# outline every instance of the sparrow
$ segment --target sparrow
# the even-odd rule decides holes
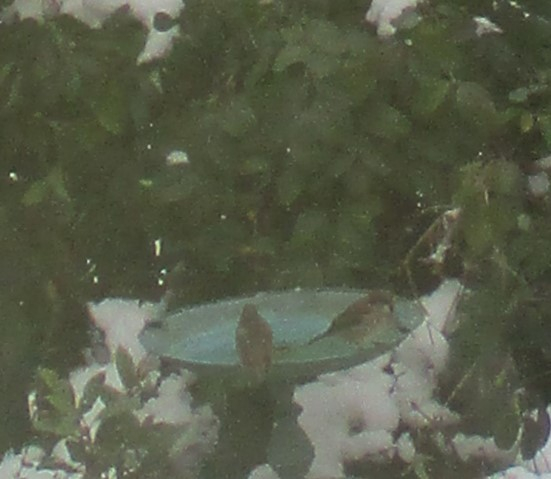
[[[319,335],[310,340],[309,345],[313,342],[329,336],[339,336],[348,341],[355,342],[361,342],[368,336],[390,325],[397,324],[397,320],[394,314],[394,302],[392,293],[386,290],[373,290],[351,304],[333,319],[328,329]]]
[[[242,366],[253,373],[258,380],[264,379],[267,371],[271,365],[272,358],[273,336],[271,327],[268,323],[259,313],[255,305],[251,304],[245,304],[243,308],[235,334],[235,343],[237,352]]]

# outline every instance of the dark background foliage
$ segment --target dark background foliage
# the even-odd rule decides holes
[[[387,40],[378,39],[373,28],[362,21],[367,5],[360,1],[340,2],[297,0],[264,4],[255,0],[190,0],[180,21],[183,35],[167,59],[141,67],[134,62],[145,40],[141,26],[121,13],[112,17],[101,30],[93,30],[68,17],[0,25],[0,214],[1,390],[6,392],[0,405],[1,450],[24,439],[25,390],[37,363],[71,370],[88,341],[85,302],[118,295],[158,300],[168,286],[175,291],[181,304],[262,290],[306,286],[389,287],[407,296],[427,291],[446,274],[458,275],[473,289],[466,325],[456,341],[469,345],[461,359],[466,365],[492,350],[513,350],[528,383],[546,392],[546,377],[532,378],[549,359],[547,300],[551,253],[548,198],[533,199],[526,193],[526,175],[535,159],[548,154],[551,143],[550,73],[551,61],[551,11],[545,2],[524,1],[519,9],[506,2],[435,1],[419,8],[423,21]],[[420,251],[405,258],[430,225],[449,207],[462,207],[462,215],[448,260],[441,271],[426,267]],[[472,16],[486,14],[505,31],[498,35],[475,36]],[[164,158],[172,150],[186,151],[190,164],[168,166]],[[156,239],[162,239],[161,255],[153,254]],[[411,270],[415,288],[407,281],[406,268]]]

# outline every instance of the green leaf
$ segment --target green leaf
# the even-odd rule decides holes
[[[484,174],[487,179],[486,183],[490,191],[495,194],[502,195],[510,195],[519,194],[521,186],[521,182],[523,176],[517,164],[512,161],[499,160],[491,162],[486,165]]]
[[[493,250],[504,248],[508,240],[508,234],[517,229],[517,218],[522,204],[521,173],[517,165],[509,161],[494,161],[489,163],[475,162],[471,163],[462,168],[462,181],[456,195],[456,200],[463,210],[461,225],[465,241],[475,256],[481,256],[487,254]]]
[[[527,111],[525,111],[521,113],[519,120],[519,128],[522,134],[527,133],[531,131],[534,125],[534,119],[533,114]]]
[[[282,72],[290,66],[296,63],[305,62],[309,52],[307,48],[301,45],[287,45],[282,49],[274,60],[273,69],[276,72]]]
[[[13,71],[14,67],[14,62],[9,62],[5,64],[0,68],[0,85],[1,87],[3,83],[12,71]]]
[[[547,80],[543,80],[543,83],[538,83],[531,85],[527,87],[521,87],[514,90],[510,92],[508,96],[509,100],[513,103],[523,103],[527,101],[531,95],[535,95],[542,94],[546,93],[549,89],[547,84]]]
[[[123,132],[127,125],[129,117],[129,106],[127,102],[126,94],[122,86],[117,82],[113,81],[104,88],[99,91],[96,96],[91,102],[91,106],[100,125],[111,134],[118,135]]]
[[[500,404],[500,407],[496,407],[496,420],[494,421],[493,436],[497,447],[504,450],[509,450],[515,443],[519,435],[521,424],[521,417],[518,408],[515,403],[515,398],[509,398],[511,393],[501,395],[504,398],[510,399],[504,403]]]
[[[327,215],[323,212],[315,210],[310,210],[300,214],[296,221],[293,233],[293,237],[292,241],[294,245],[312,245],[312,243],[317,242],[324,236],[327,228]]]
[[[38,416],[33,421],[33,426],[36,431],[50,434],[54,434],[62,438],[74,435],[78,429],[77,417],[58,417]]]
[[[294,251],[290,258],[286,258],[286,262],[280,261],[278,270],[273,272],[270,279],[272,287],[276,289],[287,289],[297,286],[315,288],[324,286],[324,276],[325,272],[318,262],[309,255],[305,255],[302,249],[298,251]]]
[[[39,380],[43,382],[46,387],[47,392],[45,397],[50,404],[52,406],[59,412],[63,413],[73,410],[74,402],[72,388],[68,380],[62,379],[59,376],[55,371],[44,368],[39,368],[38,373]]]
[[[547,441],[550,427],[550,420],[545,408],[540,406],[538,409],[536,417],[530,417],[534,414],[524,418],[524,429],[521,444],[521,449],[523,460],[531,460],[539,450],[543,448]]]
[[[416,95],[412,107],[413,114],[424,117],[433,114],[443,103],[448,95],[450,88],[450,82],[446,80],[442,80],[437,78],[426,78],[421,83],[418,91]]]
[[[517,89],[510,92],[508,96],[509,100],[514,103],[521,103],[525,102],[528,98],[529,94],[529,89],[525,87],[522,87]]]
[[[49,190],[49,187],[46,179],[42,179],[36,181],[32,183],[23,196],[22,203],[26,206],[30,206],[42,202],[46,196]]]
[[[464,120],[472,124],[475,130],[482,129],[483,132],[489,132],[493,131],[499,122],[498,114],[494,103],[489,92],[483,87],[477,83],[473,82],[461,82],[458,87],[456,93],[456,103],[458,111]]]
[[[153,179],[152,189],[155,195],[161,203],[176,203],[191,198],[200,186],[201,182],[200,176],[186,167],[184,171],[168,172],[164,172],[157,177]]]
[[[256,61],[247,73],[244,82],[245,90],[249,91],[253,89],[261,79],[271,71],[282,71],[287,67],[285,66],[279,70],[274,67],[274,59],[281,43],[281,37],[275,31],[268,31],[264,33],[259,41],[258,50],[262,51],[262,55]]]
[[[270,160],[265,156],[261,156],[258,155],[245,158],[240,165],[240,173],[242,174],[249,175],[265,173],[270,170]]]
[[[119,393],[115,394],[105,402],[107,407],[102,411],[102,419],[115,418],[129,414],[133,415],[133,412],[141,408],[142,404],[140,398],[136,396],[130,396]]]
[[[382,103],[375,106],[366,113],[368,115],[367,122],[367,127],[370,132],[376,136],[390,140],[395,140],[405,136],[411,131],[411,124],[409,120],[404,114],[394,107],[386,103]]]
[[[78,416],[74,404],[74,400],[72,388],[68,380],[61,379],[55,371],[44,368],[39,368],[37,373],[38,385],[37,391],[38,399],[38,410],[36,414],[33,418],[33,425],[37,430],[55,434],[61,436],[67,436],[72,434],[76,431],[78,424]]]
[[[287,43],[277,56],[274,62],[274,71],[279,72],[298,62],[304,63],[313,75],[318,78],[322,78],[337,70],[341,64],[341,56],[345,53],[350,53],[346,35],[334,24],[326,20],[314,19],[305,22],[304,26],[296,25],[282,30],[282,35]],[[352,44],[356,41],[356,37],[351,37]]]
[[[313,75],[317,78],[323,78],[336,71],[339,69],[340,63],[339,57],[330,56],[324,53],[312,52],[307,59],[307,64],[308,68]]]
[[[344,37],[340,29],[333,23],[329,21],[321,19],[312,19],[306,24],[305,28],[306,38],[311,44],[316,46],[320,50],[324,51],[333,55],[337,55],[345,51],[346,46],[343,40]]]
[[[26,206],[34,205],[42,202],[48,195],[52,195],[54,199],[68,202],[70,198],[65,185],[65,182],[61,164],[58,164],[52,168],[50,172],[46,177],[31,184],[23,196],[22,203]]]
[[[235,98],[224,111],[221,123],[222,129],[234,137],[241,137],[251,129],[256,123],[256,117],[254,112],[245,99],[241,98]]]
[[[115,361],[118,373],[121,379],[123,384],[127,390],[131,390],[139,385],[139,380],[133,360],[131,356],[127,350],[120,345],[116,352]]]
[[[5,105],[1,110],[6,110],[20,104],[23,97],[22,89],[22,85],[23,75],[20,73],[16,73],[14,79],[9,88],[9,92],[7,96],[7,100],[5,101]]]
[[[101,396],[105,389],[105,372],[100,370],[96,375],[89,379],[84,389],[80,403],[79,409],[83,411],[89,410],[91,408],[98,397]]]
[[[487,254],[496,248],[501,249],[505,246],[508,234],[516,229],[516,219],[518,212],[518,204],[514,201],[510,201],[504,198],[498,200],[494,199],[487,205],[482,199],[478,205],[465,210],[462,218],[463,224],[462,229],[466,241],[475,255],[480,256]]]
[[[133,448],[133,445],[142,438],[143,432],[140,427],[139,421],[133,413],[138,407],[129,403],[115,411],[109,407],[102,412],[102,420],[97,432],[95,444],[99,450],[97,454],[99,460],[107,464],[115,464],[119,462],[125,451]]]
[[[287,170],[277,181],[277,191],[280,204],[287,206],[290,206],[298,197],[301,193],[305,185],[303,179],[299,176],[295,170]]]
[[[336,71],[329,79],[334,83],[336,88],[346,93],[349,98],[356,104],[360,104],[374,92],[377,85],[377,76],[372,65],[366,62],[351,66],[344,66]]]
[[[551,148],[551,114],[542,114],[537,117],[537,124],[540,131],[545,141],[547,149]]]

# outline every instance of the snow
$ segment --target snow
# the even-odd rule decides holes
[[[396,29],[393,25],[394,20],[398,19],[406,10],[415,8],[415,7],[424,0],[373,0],[365,18],[367,22],[374,24],[377,28],[377,34],[381,37],[387,37],[391,36],[395,33]]]
[[[437,376],[445,367],[448,355],[448,344],[441,332],[453,318],[458,297],[463,289],[458,281],[447,281],[430,296],[421,300],[427,312],[427,319],[403,341],[397,349],[370,362],[342,371],[321,375],[317,381],[295,388],[294,401],[303,408],[297,422],[308,437],[314,449],[314,458],[307,476],[310,479],[337,478],[344,477],[344,465],[346,461],[364,459],[387,462],[397,454],[407,462],[415,456],[415,447],[409,434],[395,441],[393,435],[402,423],[415,430],[436,424],[440,426],[457,422],[458,416],[434,399],[433,393],[437,385]]]
[[[104,332],[106,336],[106,344],[112,356],[116,354],[118,348],[121,347],[128,351],[136,366],[145,358],[147,354],[145,349],[139,341],[139,333],[144,329],[145,325],[156,317],[159,311],[159,306],[151,303],[142,303],[137,300],[133,300],[114,298],[116,299],[107,299],[99,303],[88,303],[88,309],[91,317],[94,324]]]
[[[175,26],[165,32],[159,32],[154,27],[154,21],[156,14],[163,13],[174,19],[178,18],[184,7],[183,0],[44,0],[15,0],[12,4],[1,11],[0,18],[5,21],[12,21],[16,18],[22,19],[33,19],[40,23],[53,16],[63,14],[72,16],[94,29],[99,29],[108,18],[118,10],[124,7],[128,8],[130,14],[140,21],[149,32],[143,49],[137,59],[137,64],[143,64],[165,56],[169,53],[175,40],[180,36],[180,27]]]

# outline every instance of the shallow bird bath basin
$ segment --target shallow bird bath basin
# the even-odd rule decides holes
[[[350,343],[339,337],[329,337],[310,343],[313,338],[327,330],[332,320],[348,306],[366,294],[364,290],[293,290],[281,292],[263,292],[252,296],[215,302],[186,308],[170,314],[147,327],[141,336],[142,343],[149,351],[163,358],[176,361],[201,374],[225,374],[239,373],[241,368],[235,346],[235,331],[244,305],[250,303],[256,306],[261,316],[267,320],[273,331],[273,357],[268,379],[277,378],[298,381],[302,378],[351,366],[371,359],[394,347],[414,328],[424,320],[424,311],[417,301],[395,298],[394,310],[400,327],[391,327],[367,337],[361,343]]]

